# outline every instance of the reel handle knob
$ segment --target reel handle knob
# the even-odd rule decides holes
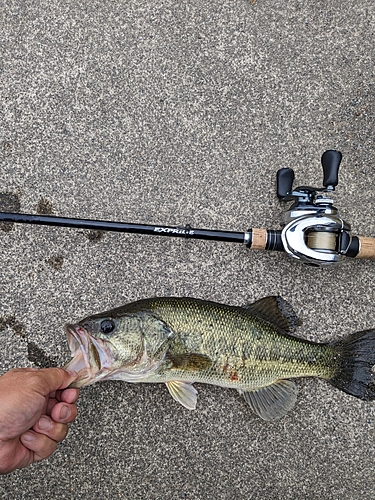
[[[338,173],[339,167],[342,157],[341,152],[334,150],[328,150],[323,153],[321,160],[322,165],[324,174],[323,183],[324,187],[328,190],[333,191],[338,183]]]
[[[282,200],[287,197],[292,191],[292,187],[294,179],[294,171],[290,168],[283,168],[277,171],[277,196]]]

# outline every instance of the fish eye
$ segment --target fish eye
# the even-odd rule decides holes
[[[107,335],[113,332],[115,328],[115,324],[114,323],[112,320],[106,319],[107,320],[103,320],[100,325],[100,329],[103,334]]]

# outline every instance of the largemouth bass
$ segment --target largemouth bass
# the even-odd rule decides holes
[[[196,409],[197,392],[192,383],[197,382],[237,389],[255,413],[265,420],[279,419],[294,407],[297,396],[297,387],[292,379],[303,377],[318,377],[326,380],[336,387],[358,398],[365,400],[375,400],[375,375],[372,369],[375,362],[375,330],[358,332],[331,343],[315,343],[292,335],[298,321],[291,307],[281,297],[268,297],[245,307],[236,307],[190,298],[154,298],[142,300],[99,314],[88,317],[76,324],[68,324],[66,328],[72,360],[64,367],[78,371],[79,377],[72,386],[81,387],[103,380],[119,379],[130,383],[165,383],[172,397],[188,409]]]

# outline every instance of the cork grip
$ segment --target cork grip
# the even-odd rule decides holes
[[[252,243],[250,248],[252,249],[259,250],[263,250],[266,248],[267,238],[267,230],[263,229],[256,228],[252,228]]]
[[[357,258],[361,258],[374,259],[375,257],[375,238],[371,237],[359,237],[360,245],[360,249],[356,257]]]

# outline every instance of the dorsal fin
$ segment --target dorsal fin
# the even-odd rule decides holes
[[[295,329],[303,323],[299,320],[292,307],[286,300],[279,296],[270,296],[261,299],[251,304],[242,306],[264,320],[272,324],[282,331],[290,333],[295,331]]]
[[[285,414],[291,410],[295,404],[297,398],[298,390],[294,382],[287,380],[280,380],[270,385],[253,391],[238,391],[256,414],[264,420],[268,421],[282,418]]]

